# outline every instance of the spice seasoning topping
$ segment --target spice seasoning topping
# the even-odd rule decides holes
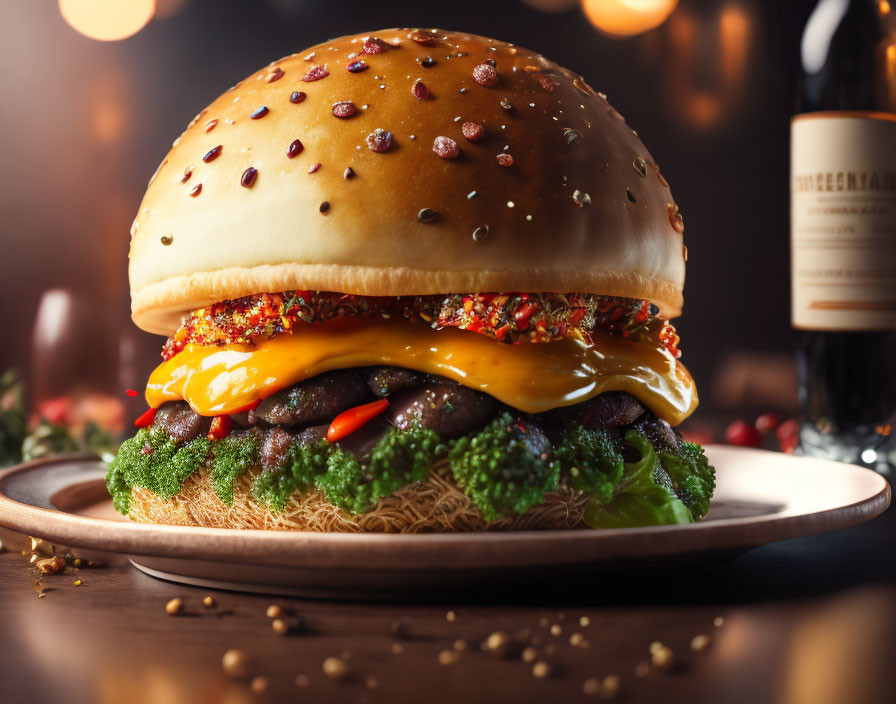
[[[423,208],[418,212],[417,216],[419,221],[427,224],[432,222],[438,218],[438,212],[430,208]]]
[[[342,119],[346,119],[355,114],[356,109],[351,101],[340,101],[332,104],[332,112],[335,117]]]
[[[289,100],[292,104],[298,104],[304,101],[306,97],[305,93],[301,91],[295,91],[291,93]]]
[[[479,84],[486,87],[492,87],[498,82],[498,73],[492,64],[482,63],[474,67],[472,74],[475,81]]]
[[[198,184],[192,188],[189,194],[192,197],[196,197],[201,193],[202,189],[202,184],[200,183]]]
[[[217,145],[210,150],[202,157],[202,161],[206,163],[210,163],[220,156],[223,148],[222,145]]]
[[[435,39],[433,35],[418,29],[410,32],[407,36],[410,40],[422,45],[429,45],[433,43]]]
[[[563,132],[564,141],[569,145],[576,144],[580,142],[582,138],[582,134],[576,130],[571,128],[565,128]]]
[[[323,201],[319,207],[319,211],[322,213],[327,213],[330,209],[330,203],[327,201]]]
[[[633,162],[633,166],[637,173],[643,178],[647,178],[647,168],[646,163],[644,159],[640,157],[636,157]]]
[[[512,155],[505,153],[499,153],[496,158],[498,165],[503,167],[507,167],[512,166],[514,160],[513,159]]]
[[[479,142],[485,135],[486,130],[483,125],[473,122],[465,122],[462,126],[461,130],[464,137],[471,142]]]
[[[185,183],[191,178],[193,171],[192,169],[188,167],[186,171],[185,171],[181,180],[180,183],[183,184]]]
[[[354,177],[355,173],[352,167],[346,167],[346,168],[343,173],[343,176],[344,180],[348,180]]]
[[[572,197],[575,204],[580,208],[591,205],[591,200],[590,195],[581,191],[577,189],[574,192]]]
[[[677,205],[668,202],[667,207],[668,213],[671,225],[677,232],[682,233],[684,232],[683,218]]]
[[[161,243],[165,246],[169,246],[171,245],[173,241],[173,236],[169,236],[165,235],[167,236],[162,236],[160,239]]]
[[[274,67],[264,78],[265,83],[271,83],[277,81],[282,78],[285,73],[280,67]]]
[[[250,114],[250,119],[256,120],[261,118],[268,114],[269,110],[268,106],[260,106]]]
[[[302,143],[299,139],[295,139],[288,147],[286,154],[289,159],[294,158],[303,151],[304,147]]]
[[[359,73],[364,71],[368,69],[369,65],[363,60],[352,60],[347,65],[347,71],[354,73]]]
[[[503,343],[542,342],[568,337],[590,342],[592,332],[598,329],[638,341],[657,340],[676,358],[682,356],[677,346],[680,339],[671,323],[657,319],[658,309],[646,300],[568,293],[499,293],[385,297],[369,297],[329,292],[305,291],[287,291],[280,293],[266,293],[218,303],[194,311],[163,348],[162,357],[168,360],[190,344],[212,346],[236,343],[249,344],[281,334],[290,334],[299,323],[310,324],[343,317],[374,315],[419,322],[435,329],[454,327],[491,336]],[[484,240],[489,228],[483,224],[474,233],[478,231]]]
[[[429,91],[426,85],[421,81],[417,79],[412,86],[411,91],[413,96],[419,100],[426,100],[429,96]]]
[[[258,171],[253,167],[248,167],[243,173],[240,180],[241,186],[247,188],[251,188],[254,184],[256,180]]]
[[[205,126],[205,131],[206,133],[210,132],[216,127],[218,123],[218,119],[212,119],[207,122]]]
[[[322,164],[318,162],[318,163],[313,164],[308,170],[307,174],[312,174],[316,172],[321,168]]]
[[[437,136],[434,141],[432,148],[434,153],[441,158],[447,160],[453,160],[458,158],[460,151],[456,142],[451,138],[444,136]]]
[[[626,196],[629,201],[633,203],[635,203],[636,202],[636,198],[632,192],[629,188],[626,188]]]
[[[556,85],[555,80],[551,77],[545,74],[540,73],[536,73],[531,75],[533,75],[543,89],[548,92],[553,92]]]
[[[428,68],[435,66],[437,62],[434,58],[430,56],[425,56],[420,62],[423,67]]]
[[[369,149],[376,153],[382,153],[387,151],[391,148],[393,139],[391,132],[381,128],[377,128],[366,137],[366,143]]]
[[[329,72],[325,65],[323,66],[316,66],[312,68],[303,76],[302,81],[305,82],[313,82],[324,78],[328,76]]]
[[[481,242],[487,237],[489,232],[489,227],[486,225],[477,227],[473,232],[472,235],[473,240],[477,242]]]
[[[386,52],[388,50],[388,46],[381,39],[374,37],[369,37],[364,42],[362,46],[362,51],[366,54],[377,54]]]

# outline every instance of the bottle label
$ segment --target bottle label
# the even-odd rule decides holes
[[[794,327],[808,330],[862,331],[896,329],[896,114],[836,111],[801,114],[794,117],[791,124],[791,217],[792,321]]]

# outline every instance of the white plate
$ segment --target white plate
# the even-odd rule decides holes
[[[862,523],[882,513],[890,503],[890,487],[880,475],[861,467],[758,450],[709,445],[706,452],[718,475],[716,493],[707,519],[697,524],[634,529],[404,535],[304,533],[144,525],[128,522],[114,512],[103,482],[104,466],[94,459],[62,458],[21,465],[0,472],[0,525],[67,546],[99,549],[129,555],[136,567],[156,576],[187,583],[233,589],[336,598],[402,598],[448,592],[480,584],[556,578],[562,573],[588,574],[714,559],[778,540],[811,535]]]

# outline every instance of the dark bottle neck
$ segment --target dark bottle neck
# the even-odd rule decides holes
[[[893,85],[893,76],[896,69],[896,33],[894,29],[896,1],[893,8],[877,0],[819,0],[806,25],[801,42],[800,52],[802,67],[797,112],[808,112],[827,110],[896,110],[896,105],[892,104],[896,89]]]

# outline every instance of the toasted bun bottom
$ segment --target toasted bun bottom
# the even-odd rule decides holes
[[[250,484],[261,468],[255,467],[240,475],[234,482],[234,502],[229,507],[219,499],[212,487],[208,470],[203,468],[188,478],[177,495],[166,500],[142,488],[133,488],[129,517],[137,522],[223,528],[333,532],[409,533],[499,530],[552,530],[578,528],[590,497],[566,491],[548,495],[545,502],[535,506],[522,516],[487,522],[471,500],[435,466],[427,481],[407,486],[388,497],[381,499],[373,509],[361,515],[352,515],[328,502],[322,493],[315,489],[293,493],[283,512],[275,512],[252,496]]]

